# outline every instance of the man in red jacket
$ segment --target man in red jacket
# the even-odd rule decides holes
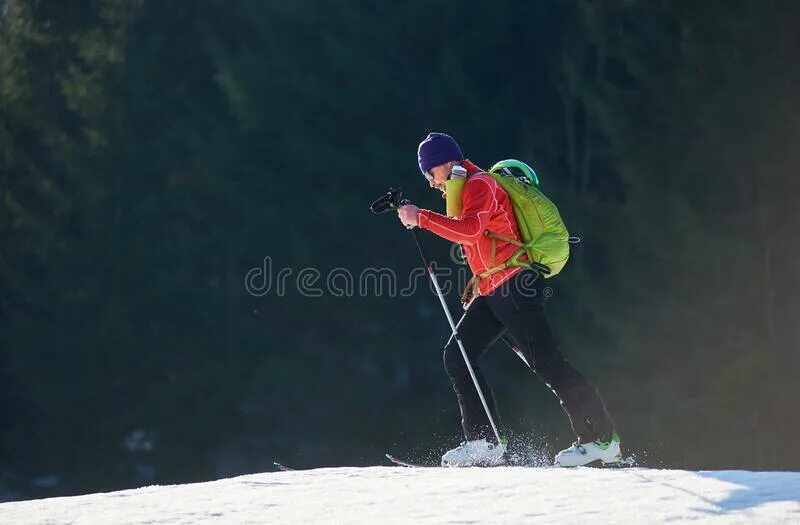
[[[559,399],[578,438],[573,445],[557,454],[555,463],[564,466],[578,466],[598,461],[613,463],[620,461],[620,441],[614,430],[614,424],[597,389],[562,357],[545,312],[544,278],[535,269],[516,266],[494,273],[480,280],[477,297],[472,299],[459,325],[458,332],[495,422],[500,425],[493,393],[476,363],[501,336],[507,335],[535,373],[548,385]],[[492,239],[483,233],[488,230],[520,241],[520,237],[509,196],[493,178],[464,157],[459,146],[452,137],[442,133],[431,133],[418,147],[418,163],[430,186],[444,192],[453,167],[458,164],[467,171],[467,179],[463,189],[461,214],[454,218],[410,205],[398,208],[399,219],[407,227],[420,227],[463,247],[471,270],[478,275],[510,258],[519,247],[497,239],[492,261]],[[444,364],[458,398],[466,442],[443,455],[442,466],[496,465],[505,463],[506,443],[497,443],[489,421],[457,344],[449,344],[444,351]]]

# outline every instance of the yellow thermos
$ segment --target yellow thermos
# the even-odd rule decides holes
[[[451,171],[450,177],[446,183],[446,212],[448,217],[458,218],[462,210],[462,194],[466,179],[467,174],[466,169],[459,165],[454,165]]]

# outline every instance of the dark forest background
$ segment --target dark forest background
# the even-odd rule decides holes
[[[440,359],[449,326],[426,285],[410,297],[367,295],[306,297],[292,285],[299,270],[390,268],[402,277],[420,266],[412,238],[393,216],[372,217],[367,205],[391,185],[402,185],[415,204],[442,211],[445,203],[428,188],[416,165],[416,145],[431,130],[454,134],[469,158],[484,167],[509,156],[532,163],[571,231],[583,238],[565,271],[554,280],[550,314],[566,356],[597,383],[615,417],[626,451],[646,466],[698,469],[799,469],[800,249],[798,242],[800,182],[800,2],[790,1],[450,1],[404,2],[95,0],[87,1],[1,0],[0,5],[0,501],[209,479],[271,469],[275,458],[296,466],[382,464],[384,451],[434,456],[460,440],[459,412]],[[568,424],[552,394],[500,344],[483,362],[507,424],[519,439],[546,456],[572,442]],[[249,295],[244,278],[270,257],[273,277],[282,267],[294,270],[286,294]],[[441,269],[451,267],[448,242],[422,234]],[[458,313],[457,291],[447,296]]]

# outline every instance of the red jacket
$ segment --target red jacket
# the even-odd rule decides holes
[[[439,236],[462,245],[469,265],[474,274],[478,275],[510,258],[519,248],[512,244],[497,239],[494,264],[491,263],[492,240],[483,233],[487,230],[518,240],[520,236],[509,197],[503,188],[489,175],[466,159],[461,165],[467,170],[468,177],[462,193],[462,212],[460,218],[453,218],[428,210],[421,210],[418,217],[419,226],[430,231]],[[523,269],[522,267],[512,267],[481,279],[479,285],[480,295],[487,295],[511,277]],[[527,260],[527,256],[520,259]]]

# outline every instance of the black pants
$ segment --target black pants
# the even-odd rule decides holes
[[[524,355],[531,368],[551,389],[560,401],[580,442],[584,443],[599,439],[608,440],[614,430],[614,424],[597,389],[562,357],[557,346],[557,341],[546,317],[545,304],[547,297],[545,279],[534,270],[524,270],[511,278],[489,295],[476,298],[465,313],[458,328],[459,335],[496,424],[500,425],[494,396],[477,362],[501,336],[506,336]],[[444,350],[444,364],[458,398],[461,411],[463,429],[467,440],[482,439],[497,441],[457,344],[454,339]]]

